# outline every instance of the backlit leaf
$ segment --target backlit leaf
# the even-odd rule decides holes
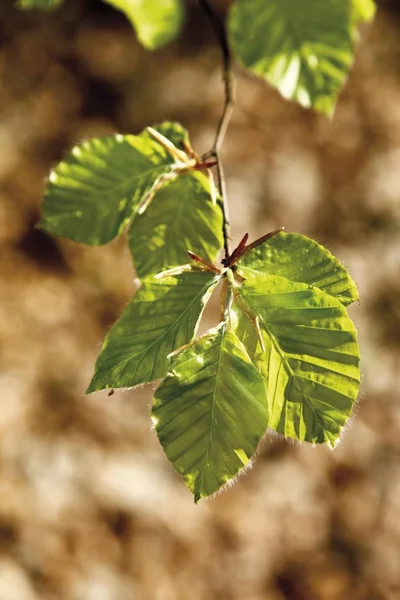
[[[300,282],[312,285],[335,297],[346,306],[358,299],[358,292],[354,282],[345,268],[328,250],[313,240],[298,234],[281,232],[245,254],[238,264],[240,273],[244,276],[265,274],[272,275],[278,275],[294,282]]]
[[[88,388],[88,393],[107,388],[130,387],[155,380],[165,375],[169,365],[168,354],[189,342],[195,334],[200,316],[213,288],[218,282],[218,277],[211,273],[192,270],[172,277],[158,278],[151,277],[143,281],[142,285],[107,336],[96,364],[95,374]]]
[[[374,18],[376,11],[376,5],[374,0],[352,0],[353,8],[353,18],[356,23],[360,22],[366,22],[370,21]]]
[[[151,190],[157,178],[170,171],[175,160],[146,130],[140,135],[116,135],[100,138],[94,138],[75,147],[66,159],[59,164],[51,174],[43,205],[41,227],[54,234],[64,236],[78,242],[94,245],[106,244],[122,232],[134,213],[143,197]],[[173,134],[176,141],[186,139],[185,132],[181,126],[170,123],[160,126],[159,131]]]
[[[167,121],[152,127],[166,138],[172,142],[175,146],[181,150],[185,151],[186,149],[191,147],[189,136],[187,130],[178,123]],[[141,135],[153,139],[146,128]]]
[[[240,319],[257,318],[262,331],[264,350],[258,342],[254,358],[267,382],[267,396],[270,413],[270,426],[287,437],[315,443],[327,443],[334,446],[351,412],[359,387],[359,355],[356,330],[345,309],[339,301],[316,288],[300,283],[292,283],[278,276],[262,276],[245,281],[237,292],[236,304],[239,308],[236,325],[239,335],[241,330]],[[250,340],[253,352],[256,333]]]
[[[222,232],[222,212],[218,204],[213,205],[209,179],[201,172],[191,172],[181,176],[158,192],[143,215],[136,216],[129,230],[129,243],[137,273],[141,278],[168,268],[186,263],[188,259],[187,251],[189,250],[210,261],[214,261],[223,243]]]
[[[181,28],[183,20],[183,4],[182,0],[104,0],[109,4],[122,11],[132,24],[136,31],[139,40],[143,46],[149,50],[154,50],[164,45],[176,37]]]
[[[233,49],[242,65],[262,77],[279,90],[285,98],[296,101],[306,108],[312,107],[327,115],[333,114],[337,96],[346,80],[353,61],[357,23],[372,18],[372,2],[366,0],[269,0],[235,0],[230,13],[229,28]]]
[[[234,477],[242,469],[247,466],[268,426],[268,415],[264,383],[258,371],[252,364],[243,346],[234,333],[226,330],[225,324],[182,350],[174,359],[171,370],[156,392],[152,417],[161,444],[167,456],[195,496],[196,501],[215,492]]]

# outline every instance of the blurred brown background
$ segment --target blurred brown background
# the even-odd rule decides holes
[[[124,239],[103,248],[84,247],[35,230],[48,171],[76,141],[117,131],[134,132],[165,119],[179,120],[190,130],[195,148],[202,153],[210,146],[221,109],[222,94],[218,46],[195,1],[189,2],[185,33],[177,42],[154,54],[143,51],[122,15],[98,1],[70,0],[56,14],[19,13],[9,0],[0,2],[0,600],[394,600],[400,598],[400,106],[400,11],[397,1],[382,3],[375,25],[365,28],[355,67],[332,122],[283,101],[268,85],[237,70],[238,104],[225,146],[227,179],[235,242],[248,230],[251,240],[278,226],[316,237],[344,261],[360,287],[361,303],[350,310],[360,330],[363,377],[362,391],[354,418],[337,450],[292,444],[269,434],[254,468],[234,486],[212,501],[194,505],[191,495],[173,473],[149,424],[152,389],[83,396],[103,337],[136,287]],[[206,322],[211,325],[215,316],[209,311]],[[214,1],[223,10],[230,3]]]

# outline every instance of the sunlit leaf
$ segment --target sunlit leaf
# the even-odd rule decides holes
[[[251,352],[267,382],[267,396],[270,413],[270,426],[287,437],[315,443],[327,443],[334,446],[350,414],[358,392],[360,378],[359,369],[359,355],[356,330],[343,305],[333,297],[317,289],[301,283],[292,283],[278,276],[262,276],[244,281],[238,292],[236,304],[240,309],[236,315],[238,335],[241,331],[240,319],[257,318],[263,337],[263,350],[255,333],[243,341],[251,344]],[[254,341],[257,348],[254,353]],[[246,325],[244,331],[249,332]]]
[[[243,346],[234,333],[227,330],[223,324],[218,329],[199,339],[179,353],[173,362],[170,374],[164,379],[156,393],[152,416],[158,436],[167,456],[195,496],[196,501],[215,492],[247,465],[255,452],[259,441],[265,432],[268,424],[268,415],[264,383],[258,371],[252,364]]]
[[[94,138],[75,147],[66,159],[59,164],[51,174],[43,205],[41,227],[54,234],[67,237],[78,242],[94,245],[106,244],[122,232],[134,213],[143,197],[150,191],[158,177],[170,171],[175,161],[171,154],[145,130],[141,135],[116,135],[100,138]],[[186,133],[181,126],[168,123],[157,128],[162,132],[173,134],[175,141],[187,140]]]
[[[143,281],[142,285],[107,336],[96,364],[95,374],[88,388],[88,393],[107,388],[130,387],[155,380],[165,375],[169,364],[168,354],[189,342],[195,334],[200,316],[213,288],[218,282],[218,277],[207,272],[193,271],[171,277],[159,278],[151,277]]]
[[[212,198],[209,179],[201,172],[192,172],[181,176],[158,192],[144,214],[136,216],[129,230],[129,242],[137,274],[141,277],[172,267],[185,263],[188,259],[187,251],[189,250],[210,261],[214,261],[223,243],[222,232],[222,212],[219,205],[212,202]]]
[[[370,21],[374,18],[376,11],[376,5],[374,0],[352,0],[353,7],[353,11],[354,19],[356,23],[361,22],[366,22]]]
[[[176,147],[183,151],[191,147],[188,131],[178,123],[166,121],[160,124],[154,125],[153,128],[160,133],[166,138],[172,142]],[[153,138],[146,129],[140,134],[144,137],[148,137]]]
[[[183,20],[183,4],[182,0],[104,0],[109,4],[122,11],[133,25],[136,31],[139,41],[149,50],[153,50],[164,45],[176,37],[181,28]]]
[[[229,29],[233,49],[242,64],[277,88],[285,98],[296,101],[306,108],[312,107],[327,115],[333,113],[338,94],[346,80],[354,58],[355,33],[357,24],[372,17],[373,3],[369,0],[347,0],[241,0],[235,0],[229,17]]]
[[[346,306],[358,299],[358,293],[355,283],[343,265],[325,248],[313,240],[301,235],[281,232],[245,254],[238,264],[240,273],[245,276],[268,274],[281,276],[293,282],[301,282],[314,286],[335,297]]]

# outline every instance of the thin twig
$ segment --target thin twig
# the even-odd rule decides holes
[[[205,154],[202,158],[206,160],[211,157],[215,157],[218,177],[219,190],[222,202],[223,218],[223,228],[225,259],[230,256],[230,223],[224,172],[222,161],[222,147],[228,126],[232,115],[234,104],[234,81],[232,69],[232,59],[225,25],[215,10],[210,0],[199,0],[200,4],[208,16],[219,41],[221,48],[223,60],[223,75],[225,98],[223,111],[218,126],[214,142],[210,151]]]

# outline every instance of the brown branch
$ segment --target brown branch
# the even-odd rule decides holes
[[[202,158],[204,160],[214,156],[217,162],[218,185],[222,203],[223,219],[223,229],[225,260],[230,256],[230,223],[224,172],[222,161],[222,147],[232,114],[234,106],[234,81],[232,69],[232,57],[228,41],[227,31],[224,23],[215,10],[211,0],[198,0],[201,6],[209,18],[218,40],[221,48],[223,61],[223,75],[225,99],[223,111],[218,126],[214,142],[210,151],[205,154]]]

